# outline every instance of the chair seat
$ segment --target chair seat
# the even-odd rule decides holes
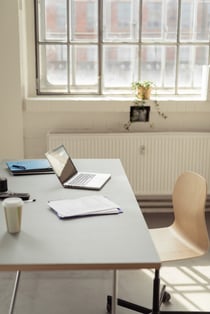
[[[180,233],[171,225],[170,227],[150,229],[150,232],[154,243],[158,253],[160,257],[161,262],[180,260],[192,258],[197,257],[203,255],[206,251],[206,249],[197,246],[193,244],[190,240],[186,238]]]

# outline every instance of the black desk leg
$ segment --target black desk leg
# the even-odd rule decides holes
[[[160,282],[159,273],[159,269],[156,269],[155,272],[155,276],[153,282],[153,306],[152,313],[155,314],[159,314],[160,312],[160,295],[159,297],[160,291]]]
[[[160,285],[159,270],[155,270],[155,273],[153,281],[153,305],[152,309],[147,308],[140,305],[135,304],[125,300],[118,298],[117,299],[117,305],[143,314],[159,314],[160,312],[160,308],[159,291]],[[108,295],[110,296],[107,296],[107,304],[106,308],[108,313],[111,313],[112,311],[112,296]]]

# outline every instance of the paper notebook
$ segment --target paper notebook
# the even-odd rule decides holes
[[[13,175],[33,174],[53,173],[53,170],[47,159],[30,159],[26,160],[19,160],[7,161],[6,163],[9,170]]]
[[[57,214],[59,218],[70,218],[82,216],[98,215],[117,214],[122,213],[122,209],[120,209],[119,205],[113,202],[107,198],[101,195],[90,195],[92,196],[87,196],[75,199],[69,199],[50,201],[48,203],[49,207]]]

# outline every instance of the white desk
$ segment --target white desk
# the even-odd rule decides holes
[[[114,270],[123,269],[160,268],[160,262],[143,217],[129,183],[119,160],[74,160],[80,170],[104,172],[112,173],[111,179],[100,192],[82,190],[64,189],[54,174],[45,175],[23,176],[14,177],[9,175],[1,163],[0,174],[8,178],[8,188],[13,192],[29,192],[36,202],[24,204],[22,223],[22,231],[16,235],[7,234],[3,210],[0,211],[0,271],[52,270],[105,269],[110,269]],[[118,215],[111,215],[80,218],[69,220],[61,220],[48,208],[47,201],[52,199],[73,198],[88,195],[94,193],[101,193],[120,205],[124,212]]]

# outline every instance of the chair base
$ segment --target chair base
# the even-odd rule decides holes
[[[152,309],[141,306],[119,298],[117,298],[117,305],[143,314],[162,314],[160,313],[169,314],[183,314],[187,313],[196,314],[200,313],[201,314],[210,314],[210,311],[161,311],[160,308],[161,304],[169,302],[170,298],[171,298],[170,294],[166,291],[165,292],[166,287],[165,284],[162,288],[160,292],[159,270],[155,270],[155,275],[153,283],[153,307]],[[108,295],[107,300],[106,309],[108,313],[112,313],[112,296]]]
[[[117,299],[117,305],[121,306],[140,313],[144,313],[147,314],[151,313],[151,310],[136,304],[129,302],[125,300],[119,299]],[[112,296],[107,296],[107,303],[106,308],[108,313],[111,313],[112,311]]]
[[[152,309],[146,308],[142,306],[132,303],[122,299],[117,299],[117,305],[135,311],[139,313],[146,314],[153,313]],[[171,311],[161,311],[160,309],[159,313],[170,314],[188,314],[186,313],[196,314],[200,313],[201,314],[210,314],[210,311]],[[106,309],[108,313],[111,313],[112,311],[112,296],[107,296],[107,304]]]

